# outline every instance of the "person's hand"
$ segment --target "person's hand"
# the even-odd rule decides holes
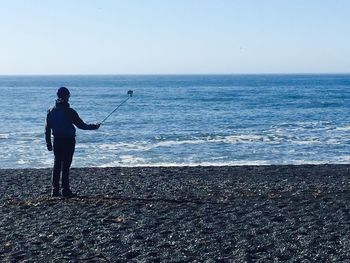
[[[47,144],[47,149],[48,151],[52,151],[53,149],[52,144]]]
[[[101,124],[102,123],[96,123],[95,125],[94,123],[95,129],[99,129],[99,128]]]

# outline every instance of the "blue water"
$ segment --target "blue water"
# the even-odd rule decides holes
[[[44,122],[47,110],[54,105],[56,89],[60,86],[67,86],[71,91],[70,104],[86,122],[99,122],[122,101],[127,98],[127,90],[134,89],[134,96],[106,121],[98,131],[86,131],[78,130],[76,151],[73,166],[78,167],[101,166],[208,165],[281,164],[328,163],[350,163],[350,75],[231,75],[227,76],[205,75],[192,76],[0,76],[0,168],[51,167],[53,162],[52,153],[46,151],[44,136]]]

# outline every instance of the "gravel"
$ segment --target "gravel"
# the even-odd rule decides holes
[[[301,165],[297,166],[180,167],[91,168],[78,168],[70,170],[72,190],[78,193],[78,198],[50,198],[50,169],[0,170],[0,213],[0,262],[213,262],[350,262],[350,165]]]

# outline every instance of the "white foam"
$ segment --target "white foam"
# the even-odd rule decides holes
[[[341,139],[337,138],[331,138],[326,141],[328,145],[329,144],[341,144]]]
[[[251,143],[259,141],[270,141],[270,140],[267,136],[253,135],[247,135],[243,134],[241,135],[233,135],[227,136],[222,138],[222,142],[227,143]]]
[[[137,157],[130,155],[121,155],[120,158],[122,163],[126,162],[127,163],[140,163],[145,162],[145,159],[143,158]]]
[[[315,137],[304,139],[299,139],[294,137],[283,135],[269,134],[265,135],[245,134],[238,134],[240,135],[216,136],[201,137],[197,138],[180,140],[172,140],[158,141],[154,143],[148,142],[119,143],[102,144],[98,146],[100,149],[110,151],[122,150],[143,151],[147,151],[155,148],[162,147],[169,147],[185,145],[214,144],[220,143],[223,144],[240,144],[263,143],[276,144],[284,142],[290,142],[296,144],[313,144],[320,143],[319,139]]]
[[[118,150],[122,149],[137,150],[148,150],[151,148],[148,146],[146,146],[144,142],[136,142],[134,143],[121,143],[107,144],[103,144],[99,145],[99,148],[103,150]]]
[[[298,165],[310,164],[311,165],[318,165],[331,163],[332,162],[320,161],[311,160],[313,161],[305,160],[293,160],[295,161],[291,161],[287,163],[283,163],[285,164]]]
[[[110,167],[113,167],[124,166],[118,161],[114,161],[110,162],[96,166],[102,168]]]
[[[123,143],[107,144],[102,144],[98,147],[103,150],[113,150],[111,151],[120,150],[124,150],[143,151],[147,151],[155,148],[162,147],[170,147],[178,145],[193,144],[199,144],[208,143],[208,140],[199,139],[197,140],[175,140],[163,141],[154,143],[148,142]]]
[[[343,131],[350,131],[350,126],[346,126],[342,127],[337,127],[336,130]]]
[[[186,167],[208,166],[235,166],[256,165],[271,165],[272,163],[268,161],[264,160],[246,161],[241,161],[219,162],[187,162],[178,163],[172,162],[162,162],[148,163],[144,160],[143,162],[135,163],[130,163],[118,161],[117,160],[112,162],[111,162],[97,166],[100,167],[113,167],[117,166],[130,167],[181,167],[188,166]]]
[[[192,140],[178,140],[166,141],[160,142],[155,144],[154,147],[168,147],[176,145],[191,144],[196,144],[219,143],[232,144],[243,143],[266,142],[274,142],[274,143],[278,142],[279,138],[275,136],[269,135],[262,135],[246,134],[242,134],[240,135],[217,136],[209,136],[205,138],[195,138]]]
[[[341,155],[343,156],[338,156],[334,158],[336,160],[333,160],[337,163],[346,164],[350,163],[350,155]]]
[[[54,161],[53,158],[45,158],[47,159],[43,159],[41,162],[41,163],[44,167],[48,167],[52,166]]]
[[[28,160],[21,159],[16,162],[16,163],[22,165],[31,163],[28,161],[30,160]]]
[[[308,138],[310,139],[300,140],[296,140],[292,141],[293,144],[304,145],[309,145],[322,143],[316,138]]]
[[[0,134],[0,139],[9,139],[10,135],[11,134]]]
[[[168,147],[176,145],[193,144],[200,144],[207,143],[208,141],[201,139],[197,139],[193,140],[181,140],[163,141],[155,144],[155,147]]]
[[[133,156],[131,155],[124,155],[120,156],[120,158],[122,160],[116,160],[103,164],[102,164],[97,167],[108,167],[121,166],[130,167],[145,166],[146,160],[142,158]]]

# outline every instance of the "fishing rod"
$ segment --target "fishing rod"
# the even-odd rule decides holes
[[[122,102],[109,114],[102,120],[103,121],[99,123],[101,124],[106,120],[121,106],[133,96],[133,90],[130,90],[127,92],[128,98],[126,99]]]

